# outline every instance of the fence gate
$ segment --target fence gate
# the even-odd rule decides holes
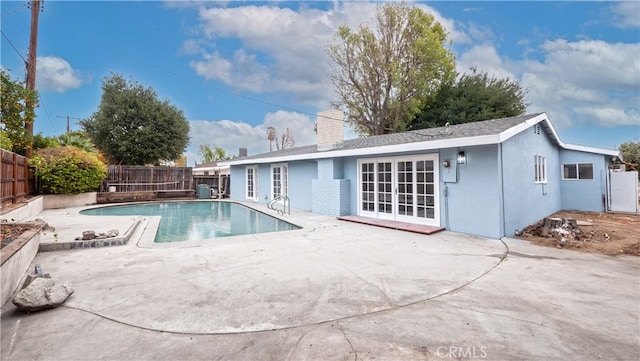
[[[638,171],[630,171],[626,172],[622,171],[609,171],[610,179],[610,205],[609,210],[615,212],[638,212]]]

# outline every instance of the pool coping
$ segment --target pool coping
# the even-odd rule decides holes
[[[143,217],[136,217],[134,221],[124,233],[122,236],[103,238],[98,238],[87,240],[58,241],[54,240],[53,242],[41,242],[39,246],[39,251],[43,252],[69,250],[76,249],[97,248],[115,246],[121,246],[127,244],[141,222]]]

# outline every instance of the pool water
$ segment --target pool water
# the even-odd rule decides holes
[[[283,231],[299,229],[299,227],[271,216],[233,202],[203,201],[184,201],[182,202],[164,202],[101,207],[84,210],[79,213],[86,215],[133,216],[161,216],[159,227],[155,239],[156,243],[178,242],[192,240],[200,240],[240,235]]]

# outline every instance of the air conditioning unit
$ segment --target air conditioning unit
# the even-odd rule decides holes
[[[626,165],[624,164],[614,164],[609,168],[613,171],[618,171],[622,172],[626,171]]]

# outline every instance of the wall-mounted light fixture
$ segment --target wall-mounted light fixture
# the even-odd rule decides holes
[[[466,162],[466,156],[464,151],[460,151],[457,156],[457,164],[465,164]]]
[[[449,160],[444,160],[443,162],[443,166],[444,168],[448,168],[450,167],[450,163]]]

